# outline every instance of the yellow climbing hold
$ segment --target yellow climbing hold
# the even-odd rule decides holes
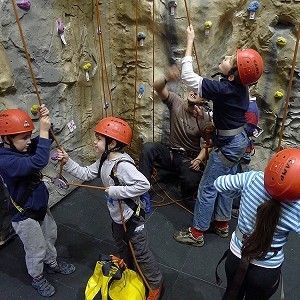
[[[276,44],[280,46],[285,46],[287,43],[286,39],[282,37],[278,37],[276,41]]]
[[[210,29],[212,26],[212,22],[210,21],[206,21],[204,24],[204,28],[206,29]]]
[[[276,91],[274,95],[275,98],[277,99],[281,99],[284,95],[282,92],[278,91]]]
[[[31,113],[34,115],[35,115],[39,112],[38,111],[39,106],[37,104],[33,104],[35,105],[32,105],[31,109]]]
[[[90,62],[88,63],[87,63],[83,66],[83,70],[86,72],[88,72],[90,69],[92,65]]]

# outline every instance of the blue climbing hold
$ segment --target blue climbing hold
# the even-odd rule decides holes
[[[139,89],[139,93],[142,94],[146,91],[145,90],[144,85],[140,85]]]
[[[257,1],[252,1],[249,5],[247,9],[249,10],[247,11],[255,12],[260,6],[259,2]]]

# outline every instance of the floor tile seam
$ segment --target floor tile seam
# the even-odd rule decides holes
[[[1,257],[3,254],[11,259],[11,258],[15,260],[15,261],[19,261],[18,260],[15,256],[16,255],[10,255],[10,253],[4,253],[6,252],[2,253],[1,252]]]
[[[95,240],[99,242],[101,242],[111,245],[115,246],[114,241],[110,242],[112,243],[106,241],[106,240],[101,239],[94,236],[90,234],[73,228],[73,227],[66,225],[63,223],[56,222],[58,223],[56,224],[58,224],[69,229],[82,234]]]
[[[17,288],[12,289],[13,292],[7,297],[9,298],[3,299],[1,300],[15,300],[14,295],[20,291],[24,286],[25,286],[27,285],[23,283],[16,289]]]
[[[158,264],[166,268],[176,271],[180,274],[182,274],[196,279],[207,284],[212,285],[214,286],[225,290],[225,287],[220,286],[216,283],[206,280],[191,274],[185,272],[181,270],[179,270],[168,265],[167,265],[160,263]],[[175,281],[175,283],[177,279],[179,275],[178,275]]]
[[[54,278],[55,277],[51,277],[51,280],[50,277],[46,275],[47,280],[49,280],[49,281],[57,283],[61,285],[74,291],[75,292],[77,292],[78,286],[76,286],[76,290],[73,286],[71,286],[60,280],[59,279],[58,277]]]
[[[225,291],[225,287],[221,286],[220,287],[217,283],[207,280],[204,279],[188,273],[181,271],[180,273],[185,275],[196,279],[202,282],[218,288],[224,289]]]

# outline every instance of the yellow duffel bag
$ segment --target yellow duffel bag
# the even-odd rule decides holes
[[[120,260],[113,256],[108,256],[100,255],[100,259],[96,263],[93,275],[89,279],[85,291],[85,300],[93,300],[100,290],[102,299],[103,300],[146,300],[146,290],[143,282],[139,274],[134,271],[127,268],[124,263],[122,267],[119,264]]]

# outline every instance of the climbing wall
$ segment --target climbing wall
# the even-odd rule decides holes
[[[112,115],[124,118],[134,128],[134,139],[130,152],[137,160],[142,142],[166,140],[168,129],[168,111],[153,92],[152,79],[163,75],[168,65],[175,63],[179,65],[185,50],[185,31],[188,24],[192,23],[196,32],[195,47],[199,64],[199,69],[195,59],[194,69],[203,76],[209,77],[218,70],[218,65],[225,54],[231,54],[239,47],[251,47],[257,49],[264,59],[265,67],[263,75],[256,88],[256,96],[261,114],[260,126],[265,130],[258,139],[253,164],[254,168],[262,169],[266,161],[276,149],[286,101],[291,71],[295,70],[290,91],[288,111],[283,134],[282,147],[298,146],[300,138],[298,128],[300,109],[299,96],[300,86],[299,54],[294,58],[298,26],[300,22],[300,0],[285,1],[273,0],[252,1],[238,0],[160,1],[132,0],[122,1],[52,0],[15,0],[18,15],[41,99],[50,109],[55,133],[59,142],[69,153],[72,158],[81,163],[88,164],[96,159],[93,144],[93,128],[100,118]],[[26,110],[32,117],[38,129],[38,117],[35,113],[37,98],[11,0],[0,0],[1,27],[0,32],[0,109],[17,108]],[[49,183],[51,203],[55,203],[71,190],[61,190]],[[55,176],[60,168],[56,160],[51,159],[45,173]],[[169,87],[185,98],[187,88],[180,82]],[[77,181],[65,174],[69,181]],[[52,154],[56,154],[54,144]]]

